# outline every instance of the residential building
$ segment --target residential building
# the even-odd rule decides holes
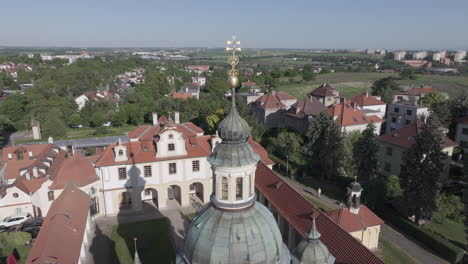
[[[349,184],[347,188],[346,201],[347,207],[325,212],[331,219],[346,231],[361,242],[365,246],[369,249],[373,250],[378,248],[379,237],[380,231],[380,227],[384,222],[365,205],[360,204],[360,200],[363,189],[359,183],[355,180]]]
[[[413,61],[414,60],[422,60],[427,56],[427,52],[425,51],[419,51],[421,52],[416,52],[412,54]]]
[[[360,94],[352,97],[348,100],[352,103],[355,103],[357,107],[361,110],[368,116],[374,115],[380,117],[378,118],[384,119],[387,105],[383,102],[380,100],[380,96],[375,96],[369,95],[367,91],[365,92],[367,93]]]
[[[403,62],[407,65],[414,68],[428,67],[428,68],[432,67],[432,63],[425,60],[402,60],[402,62]]]
[[[431,87],[426,87],[422,86],[417,88],[413,88],[395,93],[393,98],[393,102],[402,101],[410,101],[414,100],[418,103],[421,103],[421,99],[427,95],[431,93],[435,93],[439,91]],[[446,99],[447,98],[449,96],[445,95]]]
[[[340,93],[330,85],[327,83],[322,84],[322,85],[315,89],[306,96],[310,97],[314,97],[327,107],[338,103],[340,102]]]
[[[188,65],[187,68],[188,71],[191,72],[195,73],[199,75],[205,72],[209,71],[210,67],[209,65]]]
[[[259,123],[263,125],[268,129],[278,127],[284,127],[284,114],[298,99],[284,92],[271,91],[255,100],[251,105],[254,116]]]
[[[178,99],[185,100],[189,98],[193,98],[192,93],[188,92],[173,92],[172,94],[172,98],[174,99]]]
[[[0,167],[0,219],[22,212],[27,212],[34,216],[43,216],[47,214],[52,203],[63,191],[68,182],[73,181],[76,186],[92,196],[94,213],[99,211],[97,192],[99,185],[99,180],[92,164],[90,161],[78,155],[71,156],[57,146],[52,144],[43,144],[39,145],[27,145],[3,148],[2,163]]]
[[[395,52],[394,53],[394,60],[400,61],[405,59],[406,53],[405,51],[397,51]]]
[[[114,94],[111,92],[107,90],[103,89],[104,90],[99,90],[96,92],[92,92],[94,91],[87,92],[75,98],[75,101],[78,106],[78,110],[81,110],[85,105],[88,101],[95,102],[109,101],[112,102],[117,103],[120,101],[120,97],[118,94]]]
[[[465,51],[460,51],[456,53],[455,52],[454,58],[454,62],[460,63],[461,61],[462,63],[465,58],[467,54],[467,52]]]
[[[76,264],[86,263],[90,257],[87,253],[91,243],[92,233],[92,224],[90,212],[90,203],[92,203],[91,197],[75,186],[71,182],[51,205],[50,209],[45,218],[38,235],[29,253],[25,263],[31,264],[38,263],[78,263]]]
[[[451,61],[450,58],[442,58],[440,61],[440,63],[448,65],[450,65]]]
[[[446,51],[439,51],[441,52],[437,52],[433,53],[433,61],[439,62],[442,59],[446,57]]]
[[[394,130],[411,123],[416,121],[419,118],[423,118],[429,114],[429,109],[416,103],[414,103],[407,101],[398,101],[388,105],[386,119],[386,123],[385,132],[388,133]]]
[[[306,98],[302,100],[299,100],[291,106],[291,108],[285,113],[284,122],[285,126],[292,128],[298,131],[304,135],[308,130],[312,121],[314,120],[316,116],[323,112],[327,110],[327,109],[319,100],[314,97],[310,96],[310,97],[306,96]]]
[[[339,103],[328,108],[327,113],[331,115],[336,124],[340,125],[343,132],[350,132],[357,131],[361,132],[366,129],[368,124],[373,122],[375,126],[375,133],[380,135],[380,132],[383,120],[375,115],[366,115],[363,110],[359,109],[357,106],[357,104],[352,102],[351,103],[342,101],[344,102]]]
[[[422,130],[425,122],[419,121],[410,123],[383,135],[378,138],[379,150],[378,156],[379,158],[379,162],[378,173],[385,175],[400,175],[400,171],[404,155],[414,143],[417,136]],[[447,137],[446,136],[443,145],[443,151],[448,154],[449,158],[452,155],[454,147],[458,145]],[[446,171],[448,175],[448,165]],[[448,164],[450,158],[447,161]]]
[[[458,119],[457,120],[457,127],[455,135],[455,140],[458,145],[463,149],[465,153],[468,153],[468,116],[465,116]]]
[[[193,77],[192,78],[192,84],[195,84],[199,86],[204,86],[206,83],[206,78],[202,76],[195,76]]]
[[[199,99],[200,90],[200,86],[196,84],[190,83],[192,84],[187,84],[183,86],[178,90],[177,89],[177,93],[190,93],[194,98]]]

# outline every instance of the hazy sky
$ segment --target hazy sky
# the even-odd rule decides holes
[[[234,33],[238,35],[244,48],[368,48],[407,49],[455,49],[468,48],[468,0],[385,0],[339,0],[271,1],[255,0],[245,1],[177,0],[167,1],[145,0],[0,0],[1,19],[0,28],[0,45],[19,46],[131,47],[185,47],[189,46],[212,47],[222,47],[227,39]]]

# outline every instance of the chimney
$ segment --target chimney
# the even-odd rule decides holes
[[[29,157],[32,157],[33,155],[32,151],[29,151],[28,155],[29,153]]]
[[[368,90],[366,90],[366,99],[368,96]]]
[[[356,103],[355,102],[351,102],[351,106],[353,107],[354,111],[356,111]]]
[[[177,110],[174,114],[174,120],[176,124],[179,124],[180,122],[180,114]]]
[[[25,174],[27,180],[31,180],[31,176],[29,171],[28,170]]]
[[[53,144],[53,138],[50,136],[48,139],[48,144]]]
[[[344,97],[340,97],[340,103],[344,104],[345,103],[345,99],[347,98]]]
[[[12,154],[10,153],[8,153],[8,159],[12,159]]]
[[[155,112],[153,112],[152,115],[153,122],[153,126],[159,125],[158,124],[158,114]]]
[[[38,169],[39,168],[35,167],[33,169],[33,176],[37,178],[39,176],[38,173]]]

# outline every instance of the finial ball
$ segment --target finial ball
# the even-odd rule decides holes
[[[239,85],[239,80],[237,76],[229,76],[229,83],[231,88],[237,88]]]

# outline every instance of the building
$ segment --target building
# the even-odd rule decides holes
[[[336,124],[340,125],[342,131],[350,132],[357,131],[361,132],[366,129],[367,125],[374,122],[375,128],[375,133],[380,135],[380,132],[383,120],[375,115],[366,115],[364,111],[358,108],[356,103],[350,102],[342,102],[332,106],[328,108],[327,113],[332,116]]]
[[[280,127],[284,127],[284,114],[298,99],[284,92],[272,91],[268,93],[261,96],[252,103],[251,106],[253,114],[258,123],[264,125],[267,129],[271,128]]]
[[[361,110],[368,116],[373,115],[377,116],[382,119],[384,119],[386,111],[386,103],[380,101],[380,96],[375,96],[369,95],[367,91],[366,93],[360,94],[352,97],[348,100],[352,103],[355,103],[357,107]]]
[[[171,95],[173,99],[178,99],[185,100],[193,97],[192,94],[193,93],[187,92],[173,92]]]
[[[393,98],[393,102],[402,101],[407,101],[416,100],[417,103],[421,103],[421,99],[427,95],[431,93],[435,93],[439,92],[435,89],[431,87],[427,87],[421,86],[422,87],[407,89],[409,90],[402,91],[395,93]],[[447,94],[446,96],[445,94],[446,98],[448,98]]]
[[[188,71],[191,72],[195,73],[199,75],[205,72],[209,71],[210,67],[209,65],[188,65],[187,68]]]
[[[90,161],[78,155],[71,156],[57,146],[52,144],[43,144],[39,145],[28,145],[3,148],[2,159],[3,162],[0,167],[0,219],[22,212],[27,212],[34,216],[43,216],[47,214],[52,203],[63,191],[68,182],[72,181],[78,187],[85,192],[92,196],[93,205],[95,209],[94,214],[99,211],[97,192],[99,185],[99,180],[92,164]]]
[[[422,60],[427,56],[427,52],[425,51],[419,51],[421,52],[416,52],[412,54],[413,61],[414,60]]]
[[[379,158],[379,162],[378,173],[385,175],[400,175],[400,171],[403,158],[406,152],[414,143],[416,137],[422,129],[424,125],[423,121],[418,121],[405,125],[389,133],[383,135],[378,138],[379,150],[378,156]],[[446,136],[443,145],[443,151],[447,153],[449,157],[452,155],[454,147],[458,145],[447,137]],[[448,165],[447,167],[447,174],[448,172]]]
[[[316,116],[323,112],[327,110],[327,109],[319,100],[314,97],[306,97],[304,100],[299,100],[291,106],[291,107],[284,115],[284,126],[292,128],[303,134],[305,134],[308,130],[312,121],[314,120]]]
[[[451,61],[450,58],[441,58],[440,63],[447,65],[450,65]]]
[[[92,92],[94,91],[87,92],[75,98],[75,101],[78,106],[78,110],[80,110],[85,106],[87,102],[91,101],[92,102],[97,102],[108,101],[112,102],[117,103],[120,101],[120,97],[118,94],[114,94],[111,92],[107,90],[103,89],[104,90],[99,90],[96,92]]]
[[[439,62],[442,59],[446,57],[446,51],[439,51],[441,52],[437,52],[433,53],[433,57],[432,55],[433,61]]]
[[[432,63],[428,61],[424,60],[402,60],[402,62],[403,62],[407,65],[414,68],[428,67],[428,68],[432,67]]]
[[[398,101],[388,105],[387,113],[386,118],[386,123],[385,132],[388,133],[394,130],[411,123],[416,121],[419,118],[423,118],[429,114],[429,109],[416,103],[414,103],[407,101]]]
[[[192,77],[192,83],[197,85],[200,86],[204,86],[206,83],[206,78],[202,76],[194,76],[196,77]]]
[[[468,116],[465,116],[458,119],[457,120],[457,127],[455,135],[455,140],[458,145],[463,149],[465,153],[468,153]]]
[[[315,89],[306,96],[310,97],[314,97],[327,107],[338,103],[340,102],[340,96],[339,92],[330,85],[327,83],[322,84],[322,85]]]
[[[378,244],[380,231],[380,227],[384,222],[366,206],[360,204],[360,200],[363,189],[359,183],[355,180],[349,184],[347,188],[346,201],[347,207],[325,212],[331,219],[346,231],[361,242],[365,246],[369,249],[374,250],[378,248]]]
[[[191,84],[187,84],[183,86],[178,90],[177,89],[177,93],[189,93],[191,94],[193,98],[199,99],[200,91],[200,85],[199,85],[192,83]]]
[[[72,184],[68,184],[65,189],[52,204],[49,211],[46,216],[36,239],[25,263],[31,264],[38,263],[76,263],[78,264],[85,263],[88,257],[87,252],[91,242],[89,239],[91,236],[92,226],[90,210],[91,197]]]
[[[456,53],[455,52],[454,58],[454,62],[461,63],[465,58],[467,54],[467,52],[465,51],[460,51]]]
[[[406,53],[406,51],[397,51],[395,52],[394,53],[394,60],[400,61],[405,59]]]

